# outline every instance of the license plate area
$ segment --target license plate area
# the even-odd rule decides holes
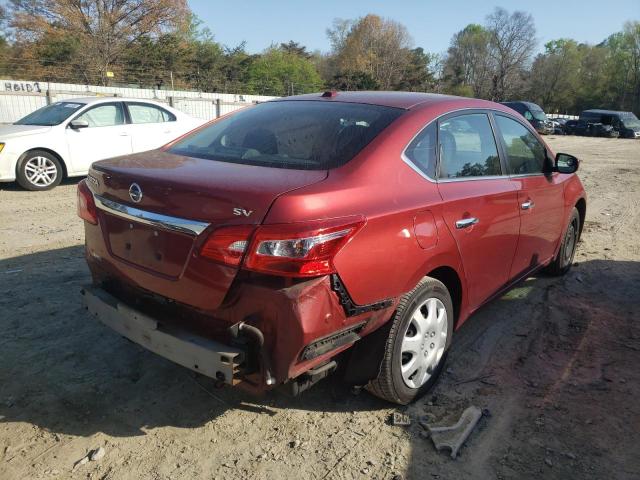
[[[108,244],[112,254],[118,258],[154,272],[173,277],[178,277],[183,270],[193,245],[193,237],[179,232],[173,232],[111,215],[105,214],[104,223]]]

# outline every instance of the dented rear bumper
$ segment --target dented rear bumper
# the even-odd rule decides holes
[[[172,326],[161,325],[154,319],[126,305],[102,289],[96,287],[88,286],[83,289],[84,303],[88,311],[103,323],[121,335],[153,352],[178,364],[207,376],[231,385],[237,383],[239,370],[246,354],[243,350],[217,342]]]

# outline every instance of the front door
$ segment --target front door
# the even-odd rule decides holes
[[[80,120],[88,122],[88,127],[84,128],[74,129],[68,126],[65,131],[71,164],[75,173],[86,172],[94,161],[132,153],[131,141],[125,120],[123,107],[121,102],[114,102],[97,105],[86,110],[72,120]]]
[[[508,169],[518,193],[518,201],[521,220],[520,235],[516,252],[510,274],[510,278],[516,278],[525,274],[541,264],[545,263],[553,257],[562,232],[564,211],[564,197],[561,176],[557,173],[545,173],[549,166],[545,147],[531,131],[521,123],[510,117],[500,114],[495,114],[495,120],[506,156]]]
[[[517,193],[515,187],[503,170],[489,117],[485,112],[461,114],[440,119],[438,136],[440,153],[438,169],[438,188],[443,200],[443,212],[445,220],[456,241],[462,260],[469,291],[469,301],[471,308],[477,308],[508,282],[510,268],[517,245],[520,222]]]

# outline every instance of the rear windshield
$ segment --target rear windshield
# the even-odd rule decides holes
[[[251,165],[293,169],[322,170],[333,168],[344,164],[350,160],[379,134],[386,127],[403,113],[403,109],[361,104],[315,101],[273,101],[248,108],[218,121],[178,142],[170,149],[172,153],[200,158]]]

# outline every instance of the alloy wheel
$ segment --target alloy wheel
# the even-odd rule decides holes
[[[52,160],[43,156],[36,156],[29,159],[26,163],[24,168],[26,177],[29,182],[38,187],[46,187],[54,183],[58,175],[58,169]]]

